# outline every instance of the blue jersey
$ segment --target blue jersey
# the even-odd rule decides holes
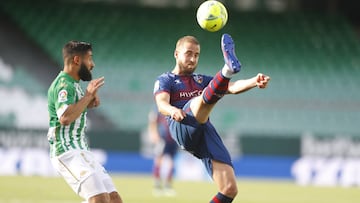
[[[172,137],[181,148],[186,150],[198,158],[202,160],[210,176],[212,177],[212,160],[216,160],[232,166],[232,163],[230,155],[216,130],[209,120],[203,124],[198,123],[192,111],[186,111],[187,115],[183,120],[179,122],[167,116],[170,133]],[[154,95],[158,94],[162,92],[166,92],[170,94],[170,103],[171,105],[184,110],[190,108],[191,99],[202,94],[203,89],[207,87],[213,77],[197,74],[181,76],[168,72],[158,76],[154,89]]]
[[[154,91],[154,95],[162,92],[166,92],[170,94],[170,103],[171,105],[181,109],[188,101],[197,96],[201,95],[203,90],[209,83],[213,77],[199,74],[185,75],[184,76],[176,75],[170,72],[168,72],[163,74],[158,77],[155,83]]]

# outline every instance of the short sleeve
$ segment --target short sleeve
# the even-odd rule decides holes
[[[162,92],[166,92],[170,93],[171,91],[171,79],[168,75],[164,74],[160,76],[159,76],[156,81],[155,81],[153,94],[155,95]]]
[[[75,89],[74,85],[66,81],[60,81],[59,85],[58,86],[55,90],[54,95],[56,97],[54,102],[55,104],[55,109],[58,117],[60,120],[60,118],[64,112],[65,112],[69,105],[73,104],[75,100],[74,101],[75,93]]]

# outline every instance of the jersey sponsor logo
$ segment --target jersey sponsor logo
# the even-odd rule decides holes
[[[66,90],[61,90],[58,95],[58,101],[59,103],[64,102],[68,101],[67,100],[67,96],[68,94]]]
[[[202,90],[195,90],[191,92],[179,92],[180,99],[181,98],[192,98],[198,96],[200,96],[202,94]]]
[[[201,84],[203,81],[203,77],[200,75],[194,75],[193,78],[198,84]]]

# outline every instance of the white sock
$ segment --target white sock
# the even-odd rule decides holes
[[[233,75],[233,71],[226,65],[228,64],[224,64],[224,65],[221,71],[222,75],[227,78],[231,78]]]

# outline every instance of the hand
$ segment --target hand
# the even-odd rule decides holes
[[[262,89],[267,87],[268,82],[270,81],[270,77],[261,73],[258,73],[256,77],[256,85],[257,87]]]
[[[179,122],[183,120],[186,116],[185,110],[184,112],[182,109],[175,108],[171,111],[171,115],[170,115],[173,120],[174,118],[174,120]]]
[[[90,81],[87,87],[86,91],[88,91],[85,93],[92,95],[95,99],[97,91],[97,90],[104,85],[104,77],[101,77]]]
[[[96,93],[94,101],[94,106],[97,107],[100,105],[100,99],[98,95]]]
[[[100,104],[100,99],[98,95],[96,94],[94,99],[89,103],[88,108],[98,107]]]

